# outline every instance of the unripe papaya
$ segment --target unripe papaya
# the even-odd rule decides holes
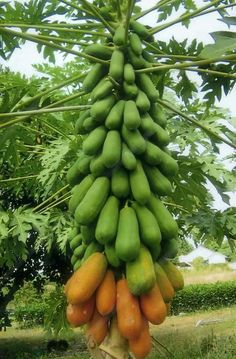
[[[127,63],[124,66],[124,80],[129,84],[133,84],[135,81],[135,74],[134,69],[132,65],[133,64]]]
[[[103,76],[104,76],[107,69],[107,67],[99,63],[96,63],[91,69],[85,78],[83,82],[82,89],[84,91],[87,93],[91,92]]]
[[[115,81],[119,82],[122,80],[124,71],[124,55],[122,51],[118,50],[114,50],[113,54],[112,55],[109,70],[109,74]]]
[[[130,100],[125,102],[124,113],[124,123],[128,130],[133,130],[137,129],[140,125],[141,121],[140,115],[136,105],[134,101]]]

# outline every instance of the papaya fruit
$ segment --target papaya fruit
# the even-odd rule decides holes
[[[151,102],[157,102],[155,101],[159,98],[159,94],[155,86],[150,77],[146,74],[143,73],[138,75],[138,80],[140,87],[141,88],[143,92],[145,92],[147,96]]]
[[[117,323],[119,331],[124,338],[129,339],[134,339],[139,337],[141,333],[142,329],[142,318],[138,298],[133,295],[130,291],[128,287],[127,280],[125,279],[120,279],[117,283],[117,296],[116,301],[117,319]]]
[[[107,168],[111,168],[115,166],[120,162],[121,154],[121,138],[119,132],[120,131],[113,130],[109,130],[107,134],[106,138],[103,145],[102,155],[104,164]]]
[[[113,171],[111,179],[111,190],[114,195],[115,196],[119,198],[125,198],[129,195],[130,191],[130,187],[129,178],[128,174],[124,168],[120,167],[118,167]]]
[[[74,213],[77,207],[84,197],[89,189],[92,185],[94,181],[94,176],[90,174],[91,175],[87,175],[79,184],[74,187],[74,190],[68,204],[69,211],[72,213]]]
[[[122,262],[117,255],[116,252],[114,243],[106,243],[105,246],[105,254],[108,262],[111,266],[115,268],[119,268],[122,264]]]
[[[130,23],[130,28],[143,39],[145,39],[150,36],[148,29],[142,24],[140,22],[133,20],[131,20]]]
[[[133,202],[132,205],[136,213],[138,219],[140,234],[141,242],[148,247],[155,247],[159,245],[161,241],[161,233],[156,219],[152,212],[145,206],[142,206],[136,202]]]
[[[142,327],[140,335],[137,338],[129,340],[129,349],[132,353],[136,359],[143,359],[151,352],[152,346],[152,340],[151,336],[149,332],[149,326],[148,321],[143,315],[142,318]]]
[[[125,45],[126,37],[126,31],[124,26],[122,25],[120,25],[116,30],[114,35],[113,37],[113,41],[116,46],[121,46]]]
[[[112,54],[111,61],[110,60],[109,74],[115,81],[119,82],[123,79],[124,67],[124,55],[122,51],[118,50],[114,50]]]
[[[173,287],[166,273],[163,268],[162,268],[158,262],[156,262],[155,261],[154,266],[156,277],[156,281],[157,283],[163,298],[163,299],[166,303],[171,302],[174,296],[175,292]]]
[[[133,64],[127,63],[124,66],[124,80],[129,84],[133,84],[135,81],[135,74],[134,69],[132,65]]]
[[[79,171],[78,166],[78,162],[76,161],[68,170],[66,175],[66,179],[67,181],[72,187],[78,184],[81,180],[83,176],[83,174]]]
[[[158,325],[164,322],[165,319],[167,315],[167,310],[166,305],[164,301],[157,283],[155,283],[155,284],[151,290],[145,294],[140,295],[140,307],[143,314],[147,320],[153,324]]]
[[[97,86],[94,90],[91,96],[93,98],[93,102],[94,101],[100,100],[112,93],[113,87],[114,87],[112,83],[109,79],[105,79],[105,81],[101,81],[103,82]]]
[[[152,141],[158,145],[162,147],[168,145],[170,141],[170,138],[168,132],[159,125],[156,123],[154,123],[155,132],[152,136]]]
[[[125,81],[123,83],[123,87],[124,93],[128,99],[132,99],[136,98],[136,97],[138,93],[138,88],[135,83],[130,84]]]
[[[87,225],[93,222],[96,218],[100,212],[106,201],[109,193],[110,187],[110,180],[106,177],[99,177],[95,179],[95,180],[80,203],[77,207],[75,213],[75,219],[79,224],[83,225]]]
[[[93,254],[99,252],[103,252],[104,248],[103,246],[96,241],[93,241],[89,244],[88,244],[84,253],[84,255],[82,259],[82,263],[83,263]]]
[[[87,131],[83,126],[83,124],[86,118],[90,117],[90,110],[85,110],[87,111],[82,112],[78,119],[77,120],[75,124],[75,133],[78,134],[83,134],[87,133]]]
[[[110,314],[114,309],[115,308],[116,300],[116,285],[115,278],[114,274],[112,270],[107,270],[107,271],[103,279],[96,292],[96,307],[99,313],[103,316]]]
[[[97,84],[105,74],[107,67],[99,63],[96,63],[91,69],[87,75],[86,76],[83,82],[82,89],[84,91],[87,93],[91,92]]]
[[[77,261],[79,259],[74,253],[71,257],[71,263],[73,267]]]
[[[86,301],[87,302],[76,304],[70,304],[70,302],[67,306],[66,313],[67,320],[72,326],[77,327],[86,324],[91,318],[93,314],[95,306],[95,297],[93,294],[93,296]]]
[[[142,135],[140,133],[138,129],[133,131],[128,130],[128,129],[124,124],[122,127],[122,136],[125,142],[134,155],[143,154],[141,153],[145,152],[146,146],[146,142]]]
[[[168,258],[168,259],[172,259],[176,257],[177,256],[179,247],[177,239],[173,238],[174,239],[166,240],[164,241],[162,245],[161,252],[161,257]]]
[[[112,108],[109,113],[106,119],[105,124],[106,127],[111,130],[117,130],[121,127],[123,118],[123,115],[125,102],[124,100],[120,100],[116,102],[116,103]]]
[[[115,245],[116,255],[122,260],[126,262],[132,261],[136,259],[139,253],[140,249],[140,244],[139,229],[136,214],[133,208],[129,207],[124,207],[120,212],[119,216],[118,227]]]
[[[77,234],[70,242],[70,246],[71,250],[73,250],[82,244],[82,238],[81,234]]]
[[[155,124],[151,117],[148,113],[146,113],[141,116],[141,122],[140,129],[142,133],[142,134],[145,138],[149,138],[154,135],[156,131]]]
[[[91,106],[90,113],[91,116],[97,123],[102,124],[106,121],[105,120],[116,101],[115,98],[116,97],[112,94],[109,95],[97,101]]]
[[[132,261],[126,263],[126,277],[128,285],[129,290],[133,295],[138,296],[148,292],[152,289],[156,281],[154,266],[152,258],[150,253],[145,246],[141,245],[139,253],[137,257]]]
[[[147,96],[143,91],[139,90],[138,93],[136,100],[136,105],[138,109],[141,113],[146,113],[150,108],[150,102]]]
[[[124,111],[124,123],[127,129],[130,130],[135,130],[140,126],[141,120],[137,107],[134,101],[130,100],[129,100],[125,102]]]
[[[165,176],[170,177],[174,176],[177,174],[178,170],[178,164],[176,160],[172,158],[169,154],[163,151],[162,152],[162,158],[160,163],[158,166],[160,170]]]
[[[104,316],[103,316],[95,309],[92,317],[90,321],[86,324],[85,334],[87,338],[87,340],[89,340],[96,343],[98,346],[102,343],[106,336],[108,332],[108,321],[109,321],[108,317]]]
[[[158,168],[145,165],[144,168],[150,187],[152,191],[153,192],[161,196],[170,195],[172,192],[172,185],[170,181],[158,170]]]
[[[142,53],[142,43],[138,35],[136,34],[138,33],[133,33],[129,36],[129,40],[131,48],[136,55],[141,55]]]
[[[147,204],[147,206],[152,212],[156,218],[157,222],[161,231],[162,237],[164,239],[171,239],[176,237],[178,233],[178,226],[176,222],[168,210],[161,201],[161,200],[152,194]]]
[[[77,260],[73,266],[73,270],[75,271],[80,268],[80,267],[82,263],[81,259],[77,259]]]
[[[162,259],[158,261],[160,265],[165,272],[175,291],[179,291],[179,290],[183,289],[184,285],[184,279],[182,274],[175,264],[173,264],[170,260],[166,259]]]
[[[79,259],[81,259],[83,256],[85,252],[87,246],[83,243],[82,244],[74,249],[74,255]]]
[[[130,150],[125,143],[122,143],[122,147],[121,160],[122,164],[126,170],[131,171],[135,169],[137,165],[137,161],[135,156],[134,155]]]
[[[96,155],[98,151],[99,151],[103,144],[107,134],[107,131],[105,127],[103,126],[99,126],[90,132],[90,134],[86,138],[83,143],[82,148],[85,154],[90,155]]]
[[[74,304],[80,303],[84,303],[90,299],[102,281],[105,275],[107,267],[107,261],[105,256],[101,253],[96,253],[92,254],[72,276],[70,280],[66,295],[69,303]]]
[[[144,58],[140,55],[135,54],[135,53],[129,46],[127,50],[129,62],[133,65],[134,69],[140,69],[144,68],[149,67],[148,64]]]
[[[90,164],[90,168],[91,174],[95,177],[103,176],[106,170],[106,166],[105,166],[103,158],[102,153],[100,153],[98,154],[92,158]]]
[[[107,200],[99,215],[96,227],[95,235],[98,242],[102,244],[105,244],[114,240],[116,236],[118,223],[119,213],[119,200],[114,196],[110,196]]]
[[[159,165],[162,161],[163,156],[165,156],[163,151],[157,146],[155,145],[151,142],[147,140],[146,143],[146,149],[142,157],[146,163],[152,166],[154,166]]]
[[[92,157],[90,156],[85,155],[81,155],[79,158],[78,163],[77,161],[77,166],[79,173],[82,173],[84,175],[88,175],[90,171],[90,162]],[[87,120],[86,118],[85,122]]]
[[[150,110],[149,112],[154,121],[163,128],[165,128],[167,124],[167,119],[164,111],[162,107],[162,106],[157,103],[153,103],[151,106]]]
[[[112,53],[112,49],[107,46],[100,44],[92,44],[85,47],[84,51],[86,54],[91,56],[97,58],[105,60],[110,60]],[[95,59],[94,60],[95,62]]]
[[[94,241],[95,241],[95,234],[96,222],[95,224],[91,224],[88,226],[83,226],[85,225],[80,226],[81,234],[82,238],[82,242],[87,245]]]
[[[136,201],[141,204],[146,204],[149,199],[151,194],[149,184],[146,176],[141,163],[140,161],[137,161],[137,166],[135,170],[129,172],[130,181],[130,185],[132,193],[133,196]]]

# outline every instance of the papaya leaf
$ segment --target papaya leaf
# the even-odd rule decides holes
[[[210,44],[204,47],[204,48],[199,55],[199,57],[204,58],[208,58],[219,57],[225,54],[234,50],[235,50],[236,46],[236,33],[225,31],[220,31],[211,33],[211,34],[215,42],[214,44]]]

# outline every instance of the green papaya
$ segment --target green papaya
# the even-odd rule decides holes
[[[173,259],[177,256],[179,248],[178,241],[178,240],[174,238],[172,239],[163,241],[161,249],[161,256],[165,258],[172,259]]]
[[[106,97],[110,94],[111,94],[114,87],[112,83],[109,79],[107,79],[104,81],[98,86],[94,90],[92,94],[93,101],[101,100],[102,99]]]
[[[107,134],[107,131],[105,127],[103,126],[99,126],[90,132],[90,133],[86,138],[83,143],[82,148],[85,154],[88,155],[96,155],[97,153],[101,148],[103,144]]]
[[[149,200],[151,194],[149,184],[142,165],[140,161],[137,161],[137,166],[135,170],[129,172],[130,179],[130,183],[132,194],[135,200],[139,203],[143,205],[144,204]]]
[[[109,130],[107,134],[106,138],[104,142],[102,153],[103,161],[105,165],[107,168],[111,168],[115,166],[120,162],[121,154],[121,138],[119,132],[115,130]]]
[[[106,177],[99,177],[95,179],[92,185],[87,192],[83,199],[77,207],[75,213],[75,218],[76,222],[82,225],[87,225],[93,222],[96,218],[100,212],[106,201],[109,193],[110,187],[110,180]]]
[[[93,223],[88,226],[85,226],[83,225],[80,227],[82,239],[82,242],[87,245],[91,243],[93,241],[95,241],[95,236],[96,222],[94,225]]]
[[[125,102],[124,111],[124,123],[128,130],[133,130],[137,129],[140,125],[141,121],[140,115],[136,105],[134,101],[130,100],[129,100]]]
[[[131,20],[130,23],[130,28],[143,39],[144,39],[150,36],[148,29],[142,24],[141,23],[134,20]]]
[[[73,192],[71,197],[69,201],[68,207],[70,212],[73,213],[74,213],[77,207],[84,197],[89,189],[92,185],[94,181],[94,176],[90,174],[91,175],[87,175],[76,187]]]
[[[120,212],[118,224],[117,236],[116,237],[115,248],[118,258],[126,262],[132,261],[136,259],[139,253],[140,249],[140,244],[139,229],[136,214],[133,208],[129,207],[124,207]]]
[[[146,74],[143,73],[138,75],[138,81],[141,89],[144,91],[151,102],[156,102],[159,97],[159,94],[152,81],[150,77]]]
[[[164,175],[168,177],[177,175],[178,170],[178,164],[176,160],[172,158],[169,154],[163,151],[162,152],[162,158],[160,163],[158,166],[160,170]]]
[[[114,104],[116,100],[113,94],[110,95],[95,102],[92,106],[90,112],[92,118],[98,123],[104,123],[105,120],[110,111]]]
[[[161,196],[170,195],[172,192],[172,187],[171,183],[168,179],[168,178],[163,175],[156,167],[151,167],[145,164],[144,169],[146,174],[149,182],[150,187],[152,191],[153,192]]]
[[[122,262],[117,255],[116,252],[114,243],[109,243],[105,244],[105,254],[108,262],[111,266],[115,268],[119,268],[122,264]]]
[[[139,130],[133,130],[135,131],[128,130],[128,129],[124,124],[122,127],[122,136],[125,142],[134,155],[138,155],[143,153],[144,151],[145,153],[146,146],[146,142],[142,135],[140,134]]]
[[[118,223],[119,213],[119,200],[114,196],[110,196],[107,200],[99,215],[96,227],[95,235],[98,242],[102,244],[105,244],[114,240],[116,236]]]
[[[129,84],[133,84],[135,81],[135,74],[134,69],[132,65],[133,64],[127,63],[124,66],[124,80]]]
[[[73,254],[71,258],[71,263],[73,267],[79,258],[75,255]]]
[[[141,113],[145,113],[145,112],[149,111],[150,107],[150,102],[147,96],[143,91],[139,90],[138,93],[136,100],[136,105],[138,109]]]
[[[73,270],[75,271],[80,268],[81,264],[81,259],[77,259],[77,260],[73,266]]]
[[[148,292],[155,286],[156,280],[155,271],[153,261],[151,255],[149,251],[146,247],[142,245],[138,255],[134,261],[126,263],[126,277],[129,289],[132,294],[136,296],[139,296]]]
[[[99,63],[96,63],[91,69],[87,75],[86,76],[83,82],[82,89],[84,91],[87,93],[91,92],[97,84],[105,74],[107,69],[106,66],[103,65]]]
[[[153,166],[160,164],[162,161],[163,156],[164,152],[158,147],[152,143],[148,141],[146,141],[146,150],[142,156],[145,162],[150,165]]]
[[[135,156],[134,155],[130,150],[125,143],[122,143],[122,148],[121,161],[123,165],[126,170],[131,171],[135,169],[137,165],[137,161]]]
[[[86,118],[90,117],[90,110],[87,110],[83,112],[82,113],[77,120],[75,124],[75,133],[78,134],[86,134],[87,132],[83,126],[83,124]]]
[[[81,259],[83,256],[87,247],[87,244],[86,246],[83,242],[82,244],[74,249],[74,253],[73,253],[77,258]]]
[[[113,37],[113,41],[116,46],[123,46],[125,45],[126,37],[126,31],[124,26],[122,25],[120,25],[116,30],[114,35]]]
[[[76,159],[78,160],[68,169],[66,176],[67,181],[71,186],[75,186],[81,179],[83,177],[83,173],[80,172],[78,168],[78,163],[80,159]]]
[[[182,274],[175,264],[173,264],[170,260],[166,259],[162,259],[158,261],[158,262],[167,275],[167,276],[173,287],[175,291],[179,291],[179,290],[183,289],[184,285],[184,279]]]
[[[90,170],[92,174],[94,177],[98,177],[104,175],[104,174],[106,170],[106,166],[105,166],[103,158],[102,153],[101,153],[92,158],[92,159],[90,163]]]
[[[124,80],[123,85],[124,92],[127,98],[130,99],[136,98],[136,97],[138,93],[138,88],[135,83],[130,84],[125,81]]]
[[[81,234],[78,234],[71,240],[70,245],[71,250],[73,250],[82,244],[82,238]]]
[[[176,222],[168,210],[160,200],[160,199],[152,194],[151,194],[150,198],[147,204],[147,206],[152,212],[156,218],[157,221],[162,235],[163,240],[175,238],[178,234],[178,226]]]
[[[170,141],[170,138],[168,132],[156,123],[154,123],[155,131],[155,132],[152,136],[152,141],[156,144],[162,147],[168,145]]]
[[[111,179],[111,190],[114,195],[119,198],[125,198],[129,195],[130,191],[129,177],[125,169],[121,167],[118,167],[113,171]]]
[[[142,133],[142,134],[145,138],[149,138],[155,134],[156,130],[155,125],[156,125],[154,121],[152,119],[148,113],[146,113],[141,116],[141,122],[140,129]]]
[[[151,107],[149,112],[154,121],[162,127],[165,128],[167,124],[167,119],[164,111],[162,107],[157,103],[153,103]]]
[[[124,55],[122,51],[118,50],[114,50],[114,51],[111,58],[109,70],[109,74],[115,81],[119,82],[123,79],[124,67]]]
[[[82,259],[82,263],[94,253],[97,252],[102,252],[104,250],[104,246],[103,246],[97,242],[95,241],[94,241],[90,243],[87,247],[85,251],[84,255]]]
[[[111,130],[116,130],[120,128],[122,124],[123,116],[125,101],[123,100],[119,100],[112,108],[109,113],[106,119],[105,124],[106,127]]]
[[[83,127],[87,134],[88,133],[90,132],[97,127],[97,124],[95,120],[93,119],[95,118],[89,117],[85,119],[83,123]]]
[[[133,66],[136,69],[140,69],[144,68],[149,67],[148,64],[144,58],[140,55],[136,55],[131,48],[128,47],[127,51],[128,55],[129,61]]]
[[[136,33],[132,33],[129,37],[130,44],[131,48],[136,55],[141,55],[142,53],[142,43],[139,37]]]
[[[84,53],[90,56],[101,59],[106,60],[110,60],[112,53],[112,49],[107,46],[100,44],[93,44],[86,46],[84,49]],[[94,60],[95,62],[95,59]]]

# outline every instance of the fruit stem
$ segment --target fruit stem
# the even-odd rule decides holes
[[[128,0],[126,16],[125,23],[125,44],[127,44],[128,40],[128,33],[130,21],[134,5],[134,1],[132,0]]]
[[[71,193],[70,195],[66,197],[65,196],[69,194],[71,192],[68,192],[66,193],[56,200],[52,202],[49,206],[44,207],[43,209],[38,212],[39,213],[41,214],[49,210],[62,203],[71,198]],[[64,196],[65,198],[63,198]]]
[[[42,202],[40,204],[33,208],[33,212],[37,211],[38,209],[42,207],[47,203],[51,201],[51,198],[52,200],[55,196],[69,187],[68,183],[67,185],[61,188],[56,192],[52,194],[52,195]]]
[[[200,122],[185,114],[180,110],[175,107],[168,102],[166,101],[161,100],[157,100],[157,102],[161,104],[164,107],[179,115],[196,126],[200,128],[210,135],[221,141],[233,148],[236,149],[236,144],[234,144],[211,130],[210,128],[200,123]]]
[[[25,176],[19,177],[11,178],[0,180],[0,183],[5,183],[15,181],[29,179],[37,177],[39,175],[27,175],[29,176]]]

